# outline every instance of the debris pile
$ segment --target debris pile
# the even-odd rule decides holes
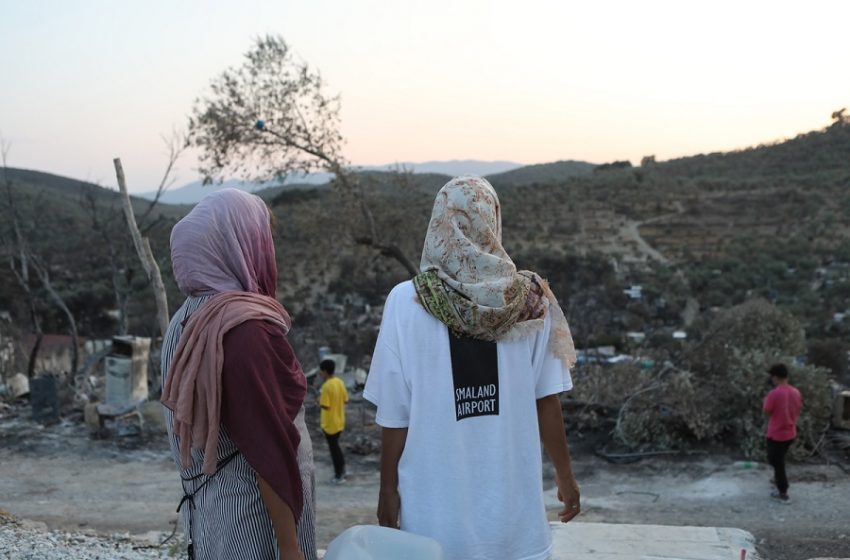
[[[86,358],[83,366],[73,375],[64,371],[61,359],[54,357],[50,363],[56,363],[60,374],[47,370],[39,371],[31,378],[21,374],[10,376],[0,387],[0,393],[11,403],[29,400],[32,420],[42,425],[53,425],[65,420],[85,423],[94,437],[115,439],[124,444],[133,445],[138,443],[146,436],[166,433],[161,408],[155,398],[159,391],[158,358],[149,338],[126,336],[117,336],[110,340],[87,341],[85,345]]]
[[[115,534],[108,536],[58,531],[49,531],[44,523],[16,519],[0,510],[0,558],[13,558],[21,560],[101,560],[105,558],[117,560],[142,560],[179,558],[183,548],[176,536],[163,543],[170,536],[167,534],[153,533],[139,537],[132,537],[128,534]]]

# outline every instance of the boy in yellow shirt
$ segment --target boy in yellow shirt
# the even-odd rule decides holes
[[[345,463],[343,454],[339,444],[339,438],[345,427],[345,405],[348,401],[348,395],[345,385],[335,374],[335,361],[327,359],[321,362],[319,367],[321,376],[324,381],[320,390],[319,404],[321,409],[320,416],[320,425],[328,442],[335,473],[332,483],[337,484],[345,482]]]

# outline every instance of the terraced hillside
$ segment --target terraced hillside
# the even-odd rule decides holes
[[[490,177],[502,199],[505,245],[520,266],[533,268],[550,278],[581,340],[622,335],[626,330],[683,327],[682,311],[688,306],[704,309],[729,305],[754,297],[766,297],[798,313],[812,336],[841,337],[844,324],[834,325],[833,316],[850,308],[847,266],[850,262],[850,124],[840,122],[785,142],[729,153],[701,155],[659,163],[647,157],[639,168],[622,162],[594,167],[574,162],[532,166]],[[360,176],[368,207],[375,220],[376,240],[360,207],[332,186],[292,188],[262,192],[276,214],[281,299],[295,314],[307,347],[329,341],[354,353],[369,346],[383,298],[392,285],[409,275],[399,263],[363,241],[394,246],[417,264],[434,194],[448,177],[370,172]],[[113,328],[106,314],[113,307],[104,239],[94,234],[85,194],[92,193],[103,216],[117,211],[116,193],[99,187],[35,172],[7,169],[30,244],[49,262],[58,289],[69,298],[88,335],[102,336]],[[171,226],[188,208],[160,205],[149,218],[150,235],[167,277],[169,273],[167,236]],[[124,258],[125,267],[133,268],[133,331],[152,332],[154,307],[146,291],[146,281],[131,258]],[[19,325],[28,323],[19,288],[11,274],[0,274],[0,309],[9,310]],[[632,283],[643,283],[649,296],[639,306],[621,293]],[[62,332],[62,319],[46,301],[41,310],[50,329]],[[181,298],[169,280],[170,300],[175,306]],[[8,241],[12,233],[4,219],[0,233]],[[137,201],[139,213],[146,203]]]

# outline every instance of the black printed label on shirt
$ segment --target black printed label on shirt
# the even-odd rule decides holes
[[[454,396],[457,421],[472,417],[499,414],[497,346],[495,342],[483,341],[470,338],[460,338],[449,333],[454,391]]]

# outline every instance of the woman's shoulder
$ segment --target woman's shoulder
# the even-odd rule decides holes
[[[250,319],[235,326],[226,333],[224,337],[224,341],[225,346],[247,347],[251,348],[270,347],[283,347],[288,346],[286,333],[282,326],[271,322],[260,319]]]
[[[393,308],[402,307],[416,303],[416,292],[412,280],[406,280],[396,285],[390,292],[386,301],[385,308]]]
[[[265,334],[269,336],[285,336],[285,330],[281,325],[263,319],[253,318],[244,321],[233,327],[230,332],[235,331],[239,333],[260,335]]]
[[[390,292],[390,297],[397,296],[405,294],[409,294],[411,295],[415,294],[415,289],[412,280],[406,280],[396,284]]]

